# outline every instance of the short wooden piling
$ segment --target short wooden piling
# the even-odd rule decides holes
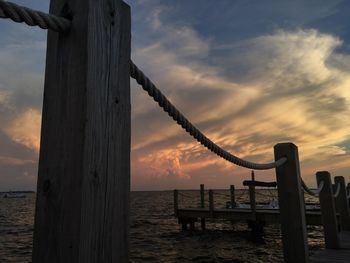
[[[340,176],[336,176],[334,179],[337,188],[339,184],[340,190],[338,195],[335,199],[336,208],[340,215],[340,222],[342,230],[349,231],[350,231],[350,214],[348,205],[347,194],[344,177]]]
[[[209,190],[209,208],[211,215],[211,217],[214,217],[214,201],[213,190]]]
[[[174,212],[175,218],[178,214],[178,190],[174,190]]]
[[[204,184],[201,184],[200,187],[200,202],[201,208],[205,208],[205,199]],[[205,230],[205,218],[201,218],[201,229],[204,230]]]
[[[348,183],[347,186],[347,192],[348,204],[350,210],[350,183]]]
[[[131,38],[129,6],[120,0],[69,0],[51,0],[50,13],[60,16],[66,15],[72,18],[70,32],[60,33],[49,30],[48,35],[44,92],[36,207],[32,261],[36,263],[51,262],[82,262],[86,263],[111,262],[129,262],[130,148],[130,44]]]
[[[300,175],[300,170],[298,152],[297,146],[291,143],[281,143],[274,146],[275,160],[285,157],[287,160],[284,164],[276,168],[276,175],[277,179],[280,214],[284,260],[287,263],[305,263],[309,262],[309,255],[307,241],[305,207],[302,190]]]
[[[317,183],[319,187],[322,181],[323,182],[323,186],[322,190],[319,194],[319,200],[321,208],[322,220],[324,233],[325,243],[325,247],[328,249],[335,249],[339,248],[340,244],[338,232],[338,226],[336,214],[335,204],[334,202],[332,186],[330,173],[326,171],[320,171],[316,173]]]
[[[254,220],[255,220],[256,214],[256,201],[255,186],[253,182],[251,185],[249,185],[249,193],[250,201],[250,205]],[[254,182],[255,181],[255,177],[254,172],[253,170],[251,176],[251,181]]]
[[[230,185],[230,196],[231,204],[231,208],[234,208],[236,206],[235,195],[235,187],[234,185]]]

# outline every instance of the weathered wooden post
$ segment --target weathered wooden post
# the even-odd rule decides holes
[[[178,214],[178,190],[174,190],[174,214],[176,218]]]
[[[129,262],[129,205],[130,183],[130,44],[131,37],[130,24],[130,7],[120,0],[72,0],[68,1],[58,0],[51,0],[50,14],[65,15],[73,21],[69,33],[57,33],[49,31],[48,36],[45,81],[37,193],[33,251],[33,263],[49,262],[56,263],[96,263]]]
[[[255,186],[254,181],[255,183],[255,178],[254,171],[252,171],[251,176],[251,185],[250,183],[249,188],[250,203],[252,214],[255,221],[256,218],[256,199],[255,190]]]
[[[287,263],[302,263],[309,262],[309,257],[307,241],[305,207],[302,190],[300,175],[300,170],[298,152],[297,146],[292,143],[281,143],[274,146],[275,160],[286,157],[287,161],[282,165],[276,168],[276,175],[277,179],[280,214],[284,260]]]
[[[350,210],[350,197],[349,199],[350,195],[350,183],[348,183],[347,186],[347,190],[348,204]]]
[[[338,195],[335,199],[336,208],[340,215],[340,222],[342,230],[349,231],[350,231],[350,214],[348,204],[345,182],[345,181],[344,177],[340,176],[336,176],[334,179],[336,187],[337,188],[339,184],[340,189]]]
[[[339,248],[340,242],[339,244],[338,227],[334,200],[330,173],[326,171],[318,171],[316,175],[318,187],[320,187],[321,182],[323,182],[323,187],[319,195],[319,200],[321,208],[322,220],[324,232],[325,242],[325,247],[329,249],[334,249]]]
[[[212,218],[214,215],[214,201],[213,190],[209,190],[209,210]]]
[[[235,187],[234,185],[230,185],[230,193],[231,207],[234,208],[236,203],[235,200]]]
[[[201,208],[205,208],[205,199],[204,184],[201,184],[200,187],[200,196]],[[204,230],[205,230],[205,218],[201,218],[201,229]]]

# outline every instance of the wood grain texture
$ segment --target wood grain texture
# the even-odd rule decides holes
[[[130,166],[130,85],[129,80],[130,42],[130,8],[119,0],[103,0],[99,1],[89,0],[51,0],[50,13],[58,15],[65,13],[73,17],[71,30],[68,34],[48,33],[48,40],[41,139],[34,237],[33,263],[52,262],[78,263],[101,262],[128,262],[128,257]]]
[[[327,249],[316,252],[315,254],[311,256],[311,263],[346,263],[350,262],[350,232],[344,232],[340,233],[340,248],[342,249]]]
[[[344,177],[340,176],[336,176],[334,179],[335,183],[336,186],[340,184],[340,189],[339,194],[335,199],[336,208],[340,215],[340,222],[342,230],[349,231],[350,231],[350,215],[348,203],[346,187],[345,181]]]
[[[323,180],[323,184],[324,182],[323,188],[319,195],[319,200],[321,208],[323,227],[325,242],[325,247],[329,249],[333,248],[339,248],[340,244],[339,242],[338,229],[338,225],[335,206],[333,195],[331,177],[329,172],[325,171],[321,171],[316,173],[318,187]]]
[[[299,160],[297,147],[291,143],[281,143],[274,146],[275,160],[278,160],[283,157],[287,157],[287,162],[276,168],[276,172],[278,188],[278,195],[279,201],[282,236],[284,259],[286,263],[304,263],[308,262],[308,249],[306,227],[305,207],[302,189],[301,185]]]
[[[346,186],[347,190],[347,196],[350,197],[350,183],[347,183],[347,188]],[[348,198],[348,206],[350,210],[350,198]]]

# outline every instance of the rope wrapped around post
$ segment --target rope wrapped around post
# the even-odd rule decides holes
[[[333,194],[334,198],[337,198],[339,196],[340,190],[340,184],[338,183],[336,184],[337,186],[335,193]]]
[[[262,170],[272,169],[282,165],[288,160],[284,157],[280,159],[275,162],[267,163],[262,163],[262,164],[250,162],[242,159],[228,152],[220,147],[208,138],[185,117],[165,96],[135,64],[131,60],[130,65],[130,73],[131,77],[135,79],[142,87],[159,105],[171,117],[184,129],[194,138],[200,143],[213,152],[222,158],[226,160],[239,166],[244,167],[249,169]]]
[[[130,61],[130,74],[143,88],[171,117],[195,139],[217,155],[230,162],[246,168],[260,170],[265,170],[275,168],[285,163],[287,159],[283,157],[275,162],[259,164],[244,160],[224,150],[208,138],[198,129],[167,99],[132,61]],[[0,0],[0,18],[8,18],[16,22],[21,23],[23,22],[30,26],[38,26],[43,29],[50,29],[59,32],[64,32],[70,29],[71,21],[63,17],[60,17],[23,7],[7,1]]]
[[[316,190],[312,190],[309,188],[307,186],[303,180],[301,179],[302,186],[304,191],[310,195],[313,196],[318,196],[323,189],[324,185],[324,181],[321,181],[317,189]]]
[[[69,30],[71,23],[68,19],[45,13],[35,10],[30,9],[7,1],[0,0],[0,18],[7,18],[12,20],[18,23],[25,23],[30,26],[38,26],[43,29],[50,29],[57,32],[65,32]]]

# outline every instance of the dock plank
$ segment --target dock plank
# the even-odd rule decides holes
[[[346,231],[348,232],[341,232],[340,235],[341,248],[339,249],[327,249],[321,250],[317,252],[310,258],[310,262],[313,263],[349,263],[350,261],[350,232]]]
[[[276,224],[280,223],[280,215],[279,210],[269,209],[257,209],[255,215],[251,213],[251,209],[237,209],[239,208],[231,209],[215,209],[212,214],[209,209],[205,208],[181,208],[177,210],[177,217],[179,218],[183,217],[194,218],[215,218],[226,219],[236,221],[256,220],[255,219],[263,221],[268,224]],[[306,213],[307,225],[322,225],[321,215],[320,211],[309,211]]]

